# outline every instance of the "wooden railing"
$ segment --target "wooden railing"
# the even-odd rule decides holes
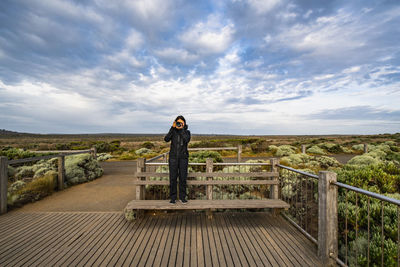
[[[219,147],[201,148],[188,148],[188,151],[212,151],[231,150],[237,150],[237,162],[241,162],[242,149],[242,145],[238,145],[237,147]],[[169,151],[147,160],[147,162],[152,162],[162,158],[164,162],[168,162]]]
[[[95,159],[97,156],[96,147],[88,150],[79,150],[47,151],[30,151],[36,153],[58,153],[51,155],[46,155],[35,157],[20,159],[10,160],[6,157],[0,157],[0,214],[3,214],[7,212],[7,202],[8,180],[8,165],[11,165],[24,163],[54,158],[58,158],[58,173],[57,186],[58,190],[64,190],[65,174],[65,156],[80,154],[91,153]]]
[[[213,186],[222,185],[267,185],[272,187],[270,197],[273,199],[278,199],[279,183],[278,178],[279,174],[276,166],[278,162],[277,159],[271,159],[269,163],[214,163],[212,159],[208,158],[205,163],[193,163],[189,162],[189,166],[205,166],[205,172],[188,172],[188,178],[193,178],[206,177],[207,180],[187,180],[187,185],[202,185],[206,186],[206,198],[210,200],[212,199]],[[141,200],[145,199],[145,185],[169,185],[169,180],[157,181],[151,181],[149,177],[169,177],[169,173],[165,172],[156,172],[154,169],[150,171],[150,167],[168,166],[168,163],[162,162],[149,162],[144,158],[139,158],[137,162],[136,183],[137,187],[136,192],[136,199]],[[269,166],[271,169],[270,173],[265,171],[244,173],[236,172],[230,173],[214,172],[214,168],[219,166]],[[267,180],[263,179],[257,180],[252,180],[248,179],[244,180],[212,180],[216,177],[233,178],[237,177],[254,178],[271,178]]]

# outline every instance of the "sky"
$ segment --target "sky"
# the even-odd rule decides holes
[[[350,134],[400,133],[400,1],[345,0],[339,1],[301,0],[223,0],[219,1],[157,0],[70,0],[1,0],[0,5],[0,129],[37,133],[166,133],[177,115],[184,115],[192,133],[203,134],[277,135]]]

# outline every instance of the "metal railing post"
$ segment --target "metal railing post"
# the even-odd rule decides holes
[[[8,176],[8,158],[6,157],[1,156],[0,159],[0,214],[3,214],[7,212],[7,196]]]
[[[319,172],[318,191],[318,205],[319,209],[318,218],[318,255],[323,262],[324,266],[336,266],[336,262],[335,260],[338,256],[338,223],[337,200],[337,187],[331,183],[337,182],[336,172],[321,171]]]

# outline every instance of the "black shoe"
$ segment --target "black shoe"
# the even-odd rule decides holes
[[[185,199],[179,201],[181,202],[181,203],[185,205],[186,204],[189,202]]]
[[[172,204],[176,204],[176,201],[174,200],[170,200],[170,202],[168,203]]]

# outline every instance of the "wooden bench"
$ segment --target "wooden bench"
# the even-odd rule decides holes
[[[218,209],[239,209],[262,208],[287,209],[291,206],[282,200],[278,199],[266,199],[260,200],[250,199],[248,200],[189,200],[187,204],[183,204],[178,201],[177,204],[173,204],[169,203],[169,200],[134,200],[128,203],[125,209],[132,210],[195,210]]]
[[[169,180],[149,180],[150,177],[169,177],[169,173],[146,172],[146,165],[144,160],[138,160],[138,168],[135,176],[136,180],[132,181],[136,186],[136,199],[128,203],[125,209],[126,218],[131,217],[135,218],[144,212],[144,210],[206,210],[211,218],[211,211],[217,209],[258,209],[269,208],[274,209],[275,214],[282,209],[288,209],[291,205],[278,198],[279,173],[275,167],[277,162],[274,158],[271,162],[272,167],[270,172],[233,173],[213,172],[213,164],[212,159],[207,159],[206,166],[206,172],[198,172],[188,173],[188,178],[199,178],[203,177],[207,180],[187,180],[187,185],[202,185],[206,186],[206,194],[207,199],[203,200],[190,200],[185,205],[181,203],[173,204],[169,203],[169,200],[145,200],[144,198],[146,185],[169,185]],[[213,187],[219,185],[268,185],[272,187],[270,199],[250,199],[220,200],[212,199]],[[246,177],[249,178],[269,178],[271,179],[243,180],[237,180],[233,179],[225,180],[214,180],[221,177],[226,178]]]

